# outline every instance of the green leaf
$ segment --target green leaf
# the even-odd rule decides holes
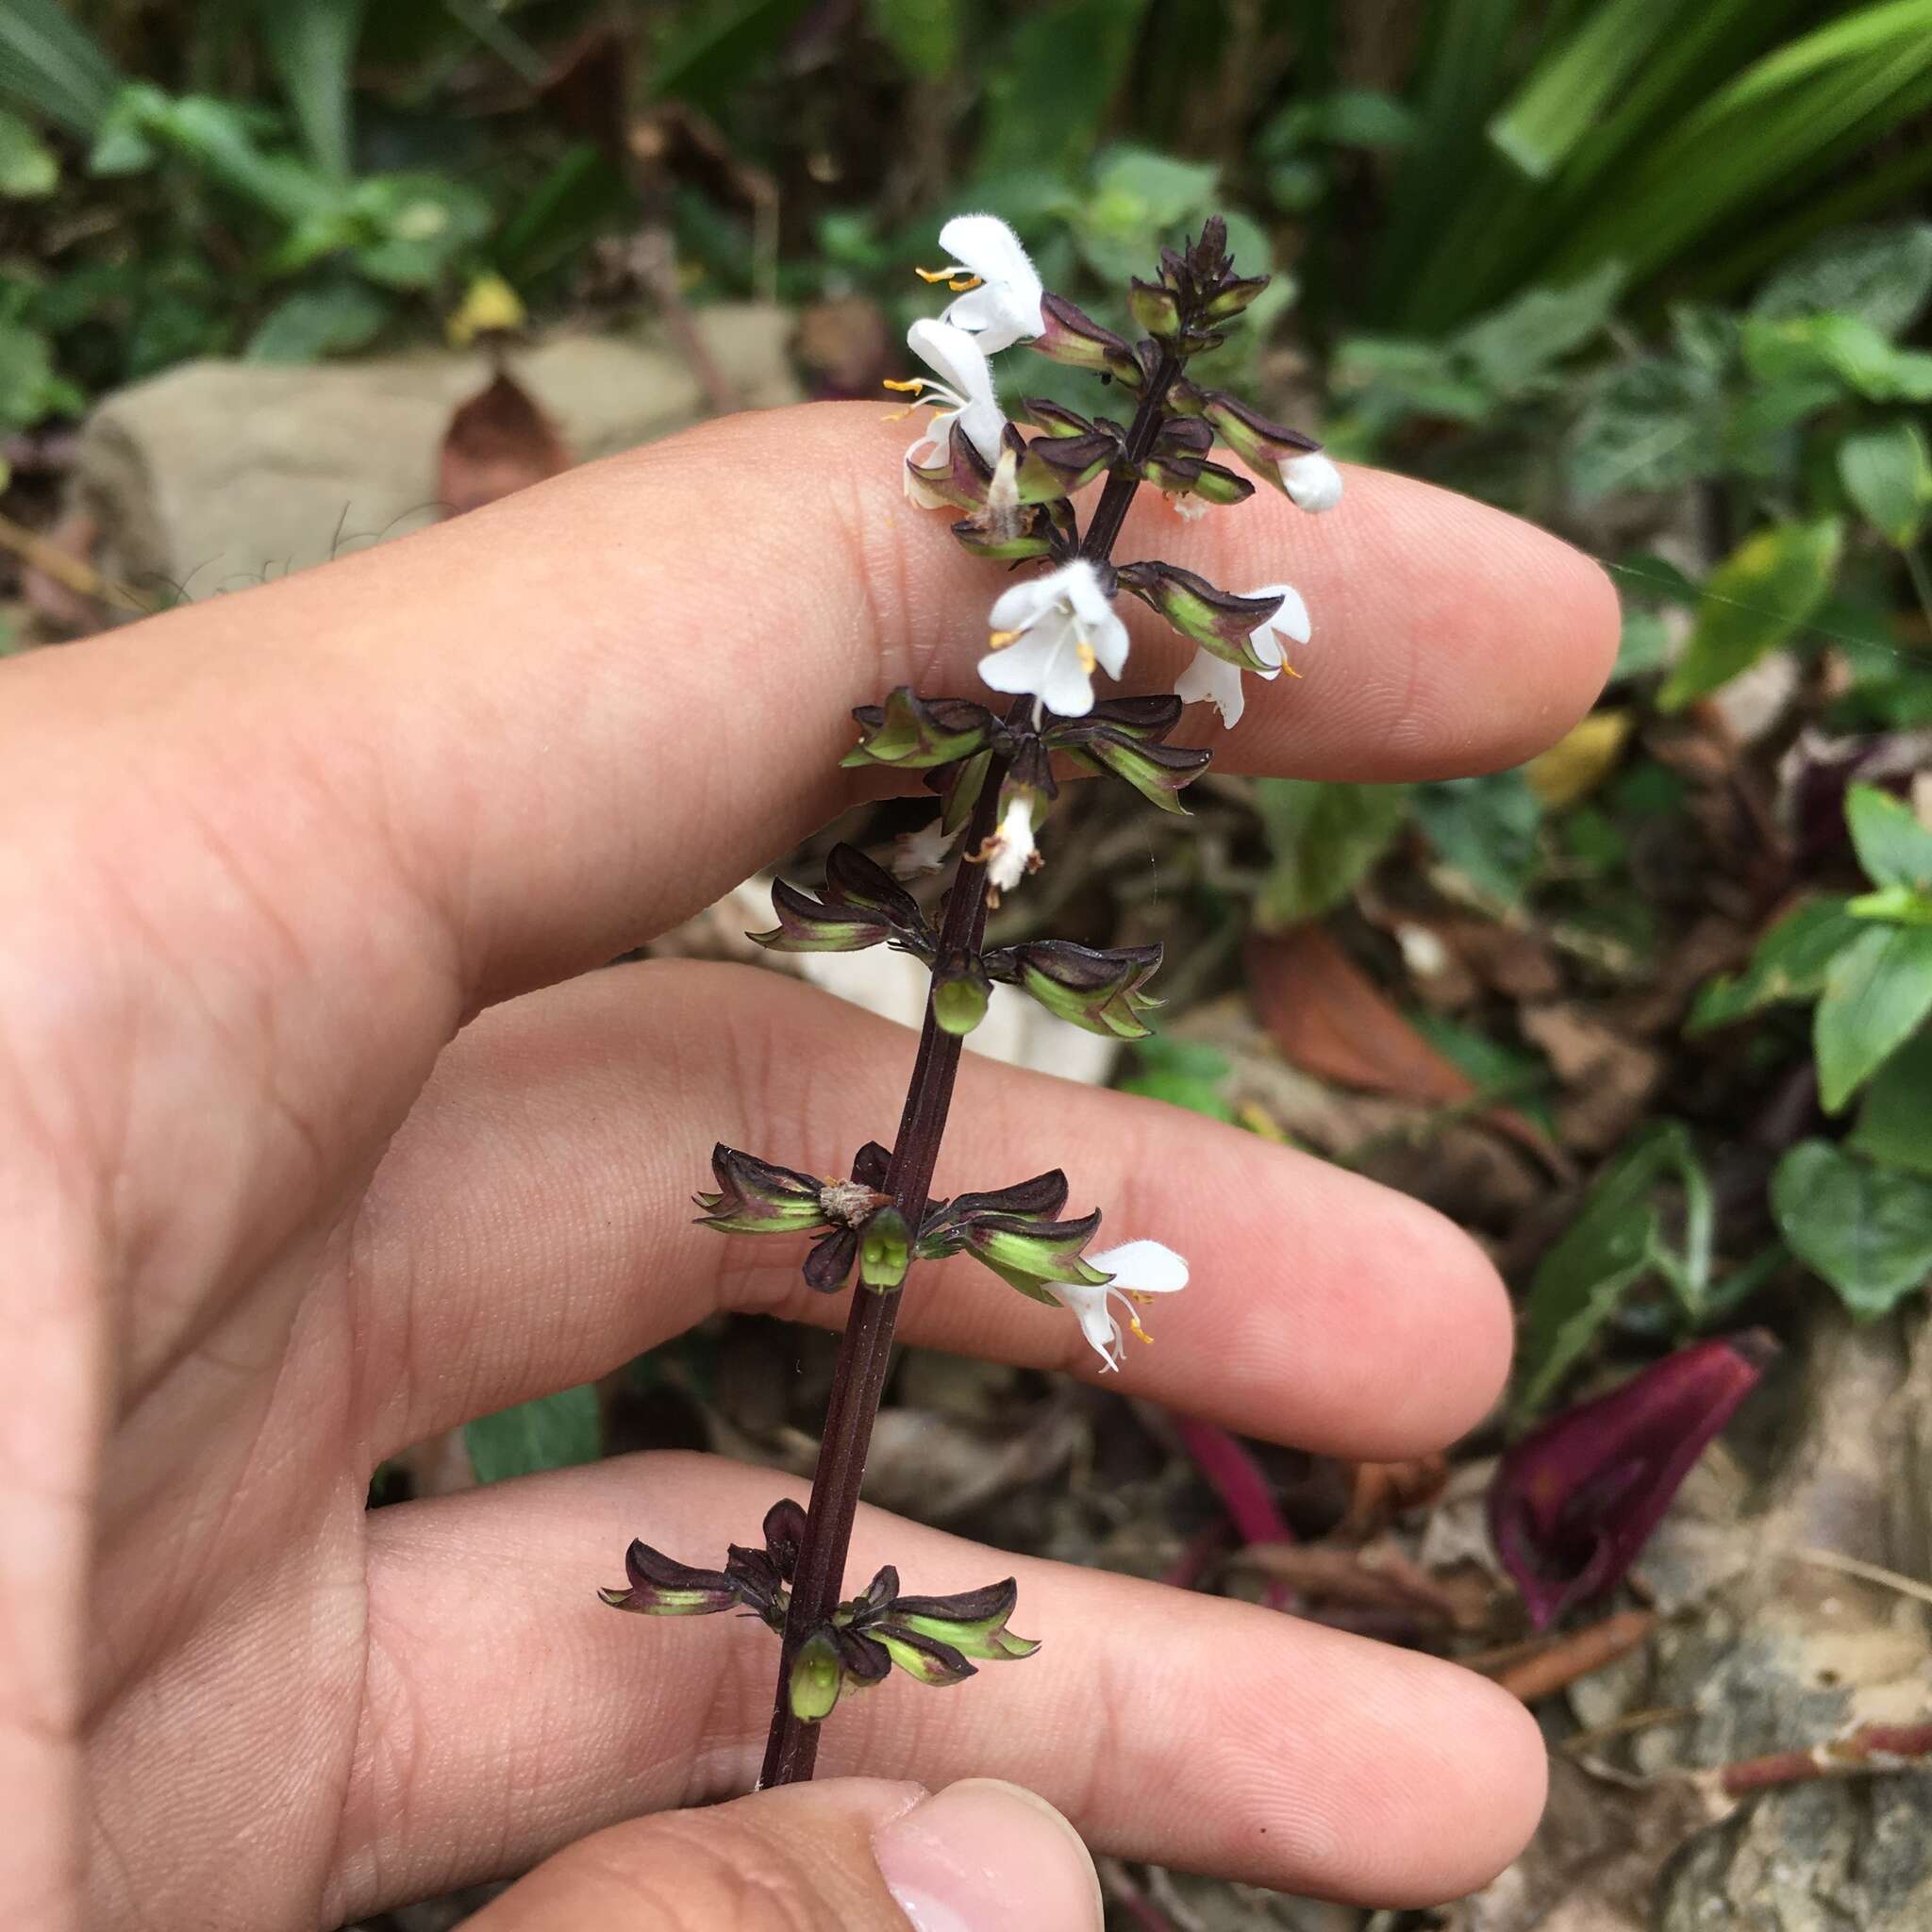
[[[1747,539],[1712,575],[1704,589],[1693,628],[1679,660],[1657,695],[1660,708],[1675,710],[1723,685],[1790,638],[1808,618],[1832,588],[1842,544],[1840,520],[1828,517],[1812,523],[1772,525]]]
[[[1826,1141],[1813,1139],[1792,1146],[1781,1159],[1772,1179],[1771,1201],[1781,1231],[1795,1254],[1835,1289],[1854,1316],[1866,1321],[1888,1313],[1932,1273],[1932,1179],[1871,1164]]]
[[[300,128],[311,158],[324,172],[339,179],[347,179],[351,165],[351,69],[364,9],[364,0],[257,0],[259,29],[265,48]]]
[[[33,199],[50,194],[58,184],[59,172],[57,158],[24,120],[4,109],[0,109],[0,198]]]
[[[1600,0],[1582,11],[1576,29],[1540,59],[1532,73],[1488,126],[1489,139],[1525,175],[1541,180],[1549,176],[1598,122],[1659,40],[1679,29],[1681,9],[1678,0]]]
[[[1413,791],[1414,812],[1422,829],[1443,860],[1494,900],[1512,905],[1519,901],[1537,869],[1542,808],[1520,769],[1469,778],[1420,784]]]
[[[1558,361],[1599,335],[1612,316],[1624,279],[1620,264],[1611,262],[1562,288],[1538,287],[1468,326],[1454,339],[1454,346],[1474,364],[1481,379],[1506,397],[1526,389]]]
[[[1703,1187],[1703,1175],[1689,1136],[1680,1124],[1662,1122],[1637,1138],[1604,1169],[1590,1190],[1577,1218],[1544,1256],[1534,1275],[1526,1304],[1520,1357],[1517,1413],[1524,1416],[1541,1408],[1634,1287],[1657,1269],[1659,1257],[1668,1255],[1654,1192],[1674,1169],[1693,1195]],[[1700,1288],[1709,1261],[1693,1233],[1686,1257],[1669,1257],[1676,1274]]]
[[[1869,924],[1847,912],[1847,900],[1835,896],[1808,900],[1780,921],[1759,941],[1749,964],[1741,974],[1715,978],[1701,991],[1684,1027],[1690,1037],[1739,1021],[1774,1004],[1813,999],[1823,991],[1829,968],[1837,957],[1870,932]]]
[[[1814,1019],[1813,1038],[1822,1103],[1828,1113],[1840,1112],[1856,1091],[1917,1028],[1932,1009],[1932,925],[1874,926],[1833,961]]]
[[[1932,892],[1932,830],[1923,825],[1908,804],[1875,787],[1856,784],[1847,790],[1845,813],[1847,825],[1861,865],[1876,887],[1905,887],[1916,892]]]
[[[1115,145],[1105,151],[1094,166],[1092,189],[1075,217],[1075,233],[1082,254],[1099,275],[1115,281],[1148,273],[1160,244],[1175,241],[1215,208],[1220,174],[1217,164],[1191,162],[1135,145]],[[1269,257],[1264,253],[1260,260],[1242,264],[1250,274],[1264,270]]]
[[[869,0],[874,30],[890,45],[909,72],[925,78],[939,78],[952,70],[959,58],[962,20],[960,0]]]
[[[976,167],[980,174],[1043,168],[1074,174],[1098,146],[1103,125],[1132,58],[1147,0],[1064,0],[1061,4],[1030,13],[1015,30],[1003,57],[991,71],[986,85],[986,133]]]
[[[58,0],[8,0],[0,8],[0,100],[91,141],[108,113],[122,80],[105,49],[73,15],[75,9]]]
[[[602,1451],[602,1424],[595,1390],[587,1384],[534,1399],[464,1424],[464,1436],[472,1465],[478,1481],[486,1484],[514,1476],[594,1461]]]
[[[264,318],[246,345],[245,359],[262,363],[307,364],[330,355],[350,353],[365,347],[378,334],[393,313],[393,304],[385,294],[362,282],[345,278],[291,292]]]
[[[1223,1052],[1208,1044],[1156,1037],[1135,1043],[1138,1071],[1118,1083],[1118,1091],[1156,1098],[1223,1122],[1234,1120],[1234,1110],[1223,1093],[1233,1068]]]
[[[1932,355],[1897,348],[1879,331],[1858,317],[1828,314],[1774,323],[1754,318],[1746,324],[1743,338],[1744,363],[1762,383],[1796,387],[1823,379],[1876,402],[1932,400]]]
[[[1585,503],[1618,492],[1653,492],[1672,490],[1716,472],[1721,462],[1719,422],[1724,395],[1717,376],[1704,365],[1654,355],[1640,358],[1612,372],[1593,391],[1576,424],[1566,463],[1571,488]]]
[[[1932,455],[1924,433],[1915,422],[1903,417],[1882,426],[1848,436],[1838,447],[1839,476],[1851,502],[1891,545],[1902,550],[1915,546],[1924,530],[1928,509],[1932,509]]]
[[[1839,231],[1822,238],[1769,278],[1752,306],[1755,314],[1777,320],[1825,312],[1856,315],[1888,337],[1897,337],[1915,322],[1932,295],[1932,222]]]
[[[1320,917],[1342,903],[1392,842],[1407,816],[1410,793],[1407,786],[1362,786],[1301,779],[1263,779],[1253,787],[1274,859],[1256,901],[1256,919],[1264,930],[1274,930]]]
[[[1887,1059],[1868,1088],[1857,1123],[1845,1144],[1876,1163],[1932,1176],[1932,1031],[1922,1031]]]
[[[491,211],[488,198],[471,185],[434,173],[408,172],[367,178],[357,190],[354,205],[356,218],[373,227],[374,239],[355,251],[356,267],[372,279],[397,290],[431,287],[464,251],[478,243],[491,228]]]
[[[686,4],[661,10],[663,24],[645,65],[652,95],[692,101],[714,111],[725,107],[753,73],[778,54],[806,10],[808,0],[706,0],[706,4]]]

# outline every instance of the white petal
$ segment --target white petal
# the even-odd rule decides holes
[[[1013,582],[997,597],[989,613],[989,626],[995,631],[1017,630],[1029,627],[1058,600],[1055,583],[1058,572],[1041,576],[1020,579]]]
[[[974,399],[957,415],[969,439],[983,458],[991,464],[998,464],[1007,419],[995,401],[989,399]]]
[[[984,288],[964,292],[945,313],[958,326],[980,332],[983,348],[991,354],[1024,338],[1038,337],[1043,330],[1041,278],[1014,231],[996,215],[978,213],[953,217],[941,228],[941,249],[983,280]]]
[[[1173,690],[1186,703],[1208,700],[1217,706],[1224,726],[1231,728],[1238,723],[1245,707],[1241,666],[1228,663],[1199,646],[1193,660],[1179,675]]]
[[[1064,634],[1061,645],[1051,659],[1038,694],[1051,710],[1069,718],[1084,716],[1093,708],[1094,693],[1091,675],[1081,662],[1077,645],[1071,634]]]
[[[941,251],[988,282],[1040,279],[1016,232],[1001,217],[989,213],[968,213],[950,217],[939,232]]]
[[[1091,628],[1098,625],[1110,611],[1109,601],[1102,589],[1098,575],[1091,562],[1077,557],[1054,574],[1058,591],[1084,625]]]
[[[1343,480],[1338,467],[1324,454],[1310,452],[1287,458],[1279,466],[1284,489],[1291,500],[1305,511],[1319,512],[1332,508],[1341,501],[1343,491]]]
[[[1059,633],[1048,634],[1034,630],[1008,646],[987,654],[979,659],[978,672],[981,680],[992,690],[1014,695],[1044,696],[1041,687],[1046,682],[1053,659],[1058,655]]]
[[[1022,793],[1008,807],[992,841],[992,849],[987,860],[989,881],[993,889],[1002,892],[1010,891],[1024,876],[1035,847],[1032,833],[1032,801]]]
[[[996,392],[987,356],[977,338],[939,319],[922,318],[909,326],[907,339],[908,348],[969,403],[994,405]]]
[[[908,880],[930,874],[941,868],[958,832],[948,835],[942,830],[942,815],[935,818],[926,825],[898,838],[891,869],[896,879]]]
[[[1119,1325],[1107,1306],[1108,1288],[1056,1282],[1052,1291],[1076,1317],[1088,1341],[1101,1357],[1106,1369],[1119,1370],[1124,1350],[1124,1339]]]
[[[1192,522],[1206,516],[1213,506],[1196,494],[1191,493],[1169,493],[1167,499],[1175,513],[1185,521]]]
[[[1275,583],[1241,593],[1250,598],[1277,597],[1280,601],[1277,609],[1266,622],[1265,628],[1278,632],[1298,642],[1307,642],[1311,635],[1311,625],[1305,601],[1291,585]]]
[[[1088,631],[1089,641],[1098,661],[1111,677],[1118,678],[1124,667],[1129,653],[1130,638],[1124,622],[1111,610],[1108,610],[1098,625]]]
[[[1167,1293],[1186,1288],[1190,1278],[1188,1265],[1180,1255],[1157,1241],[1142,1238],[1085,1257],[1091,1266],[1113,1275],[1112,1289],[1134,1293]]]

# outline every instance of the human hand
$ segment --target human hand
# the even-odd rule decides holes
[[[871,1844],[919,1794],[901,1784],[816,1783],[692,1816],[608,1826],[747,1788],[770,1714],[770,1640],[609,1615],[592,1588],[631,1536],[677,1552],[749,1536],[773,1497],[772,1475],[691,1457],[628,1458],[369,1514],[365,1486],[382,1457],[466,1419],[604,1373],[721,1307],[823,1321],[841,1310],[803,1289],[793,1257],[691,1226],[688,1196],[716,1139],[829,1173],[895,1113],[911,1041],[792,981],[720,965],[596,967],[702,906],[849,802],[843,711],[895,683],[969,692],[991,579],[899,496],[900,443],[862,405],[731,418],[377,551],[0,670],[0,1219],[9,1253],[0,1532],[0,1917],[25,1932],[99,1925],[308,1927],[553,1858],[484,1915],[501,1932],[608,1913],[658,1926],[894,1924]],[[1015,1567],[1040,1660],[945,1695],[887,1686],[830,1729],[824,1768],[926,1784],[998,1776],[1043,1793],[1097,1848],[1287,1889],[1392,1903],[1443,1899],[1483,1881],[1523,1842],[1543,1791],[1537,1729],[1507,1696],[1463,1670],[1228,1602],[985,1552],[922,1528],[861,1515],[853,1574],[889,1556],[934,1593]],[[969,1060],[940,1176],[1031,1173],[1079,1148],[1078,1186],[1122,1224],[1184,1230],[1194,1285],[1127,1387],[1242,1431],[1344,1456],[1394,1458],[1443,1444],[1484,1413],[1505,1375],[1511,1318],[1498,1280],[1473,1242],[1423,1206],[1312,1159],[1156,1105]],[[1219,756],[1227,769],[1379,781],[1491,770],[1546,746],[1588,707],[1615,647],[1615,599],[1587,559],[1513,520],[1417,484],[1358,472],[1343,510],[1314,527],[1273,494],[1164,541],[1218,581],[1295,580],[1321,620],[1295,683],[1259,691]],[[925,1269],[906,1292],[905,1339],[1091,1377],[1100,1366],[1076,1328],[958,1262]],[[1024,1826],[1024,1801],[973,1786],[947,1804],[1016,1858],[1041,1932],[1098,1923],[1074,1846]],[[1184,646],[1140,627],[1126,689],[1163,689]]]

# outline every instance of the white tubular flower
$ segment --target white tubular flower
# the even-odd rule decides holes
[[[1062,717],[1086,716],[1095,703],[1091,675],[1097,666],[1118,678],[1128,657],[1129,641],[1125,626],[1113,610],[1091,562],[1077,558],[1046,575],[1011,585],[992,606],[990,615],[992,648],[978,663],[979,675],[990,688],[1006,693],[1031,695]]]
[[[1183,1257],[1158,1241],[1141,1238],[1085,1257],[1091,1266],[1113,1277],[1100,1287],[1055,1281],[1051,1291],[1075,1313],[1085,1336],[1108,1370],[1119,1370],[1124,1354],[1124,1333],[1109,1303],[1119,1300],[1126,1314],[1128,1330],[1144,1342],[1152,1340],[1141,1324],[1135,1304],[1155,1295],[1182,1291],[1189,1283],[1189,1269]]]
[[[1312,633],[1306,603],[1292,586],[1277,584],[1241,593],[1253,598],[1274,596],[1281,600],[1277,610],[1249,634],[1249,646],[1265,667],[1255,674],[1270,681],[1288,667],[1282,639],[1306,643]],[[1242,715],[1245,702],[1241,667],[1198,646],[1193,659],[1175,681],[1174,691],[1186,704],[1205,700],[1215,703],[1224,728],[1232,728]]]
[[[944,310],[942,321],[975,335],[983,351],[991,354],[1043,333],[1041,280],[1014,231],[996,215],[978,213],[952,217],[940,231],[940,245],[954,259],[945,269],[917,271],[927,282],[946,281],[958,297]]]
[[[924,826],[898,837],[891,868],[893,876],[902,881],[908,881],[932,874],[941,868],[953,844],[959,835],[959,828],[949,834],[943,828],[943,814],[940,814]]]
[[[1321,452],[1309,452],[1287,458],[1278,465],[1284,491],[1301,509],[1313,513],[1328,510],[1340,504],[1343,491],[1343,479],[1336,464]]]
[[[992,891],[1005,894],[1018,885],[1028,870],[1037,854],[1033,833],[1034,799],[1023,790],[1012,796],[996,829],[977,855],[988,867],[988,883]]]
[[[929,465],[944,458],[953,425],[958,423],[974,447],[990,465],[998,463],[1006,420],[998,403],[990,364],[977,339],[941,321],[920,319],[908,330],[908,345],[941,379],[916,378],[904,382],[889,381],[886,386],[916,396],[914,407],[924,405],[937,410],[923,435],[908,448],[907,461]],[[930,492],[908,470],[905,475],[906,493],[924,508],[938,508],[946,500]]]

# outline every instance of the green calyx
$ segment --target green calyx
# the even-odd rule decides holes
[[[821,1632],[813,1635],[801,1647],[791,1669],[787,1693],[792,1715],[803,1722],[817,1723],[828,1716],[837,1704],[841,1690],[843,1674],[839,1651],[829,1635]]]
[[[906,1221],[898,1209],[887,1204],[871,1214],[859,1230],[858,1263],[860,1279],[867,1288],[881,1291],[895,1291],[903,1284],[912,1254],[912,1236]]]
[[[860,706],[852,713],[861,728],[861,741],[840,761],[847,769],[874,763],[903,769],[927,769],[945,765],[974,755],[988,744],[996,724],[988,708],[962,699],[922,699],[908,686],[893,690],[881,706]]]

